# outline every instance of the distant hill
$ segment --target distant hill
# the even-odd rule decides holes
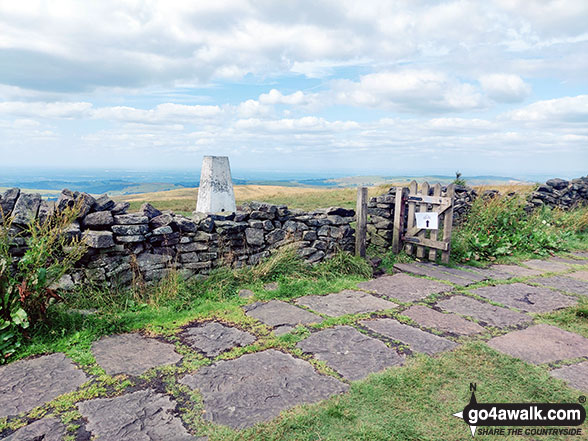
[[[455,176],[432,175],[430,176],[357,176],[338,178],[327,180],[334,186],[340,187],[361,186],[368,186],[381,185],[386,183],[403,184],[415,180],[420,183],[426,181],[433,183],[440,183],[444,184],[451,183],[455,178]],[[531,182],[509,177],[491,176],[466,176],[461,178],[464,179],[470,186],[485,185],[522,184],[527,184]]]
[[[124,176],[131,179],[109,179],[104,177],[93,179],[86,173],[83,177],[72,175],[71,180],[67,179],[67,175],[61,174],[57,179],[51,179],[46,176],[35,180],[29,175],[22,179],[15,177],[4,180],[0,179],[0,189],[14,186],[33,191],[40,192],[44,197],[55,198],[63,188],[95,194],[107,193],[113,196],[118,196],[172,191],[199,187],[197,180],[171,173],[167,175],[146,173],[139,176],[132,175]],[[419,182],[428,181],[432,183],[440,182],[444,184],[452,182],[455,176],[379,176],[354,176],[334,178],[330,177],[322,178],[302,177],[281,180],[273,176],[269,179],[264,179],[256,176],[252,179],[234,178],[233,182],[235,186],[260,186],[283,187],[316,188],[347,188],[361,186],[366,186],[370,187],[387,184],[404,184],[414,180]],[[528,183],[517,178],[494,176],[467,176],[462,178],[470,185],[489,185],[522,184]],[[160,180],[149,181],[152,177]]]

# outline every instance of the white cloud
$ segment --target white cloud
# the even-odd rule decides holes
[[[317,100],[317,94],[306,94],[301,91],[297,91],[293,93],[288,95],[283,95],[280,91],[273,89],[267,93],[259,95],[259,102],[263,104],[283,104],[295,106],[305,106],[315,104]]]
[[[484,107],[483,97],[473,86],[467,83],[461,83],[440,72],[436,72],[424,70],[406,70],[396,72],[384,72],[365,75],[361,77],[359,82],[341,80],[334,82],[334,88],[336,92],[336,99],[339,103],[364,107],[384,108],[410,112],[462,111]]]
[[[482,2],[470,0],[450,1],[434,4],[428,2],[336,1],[305,2],[287,6],[282,3],[245,1],[193,2],[118,2],[107,0],[92,3],[63,0],[49,8],[30,2],[1,2],[0,7],[0,51],[5,69],[0,70],[0,83],[23,88],[56,92],[93,90],[99,87],[143,87],[147,85],[172,86],[178,82],[200,84],[217,79],[238,79],[250,74],[262,77],[298,73],[318,79],[349,67],[384,66],[390,68],[406,62],[425,61],[422,65],[447,63],[471,72],[476,66],[468,66],[462,56],[477,57],[493,64],[509,65],[511,61],[504,54],[510,47],[525,51],[553,44],[580,57],[585,53],[581,45],[588,37],[585,24],[588,20],[588,2],[575,0],[541,1],[505,0]],[[574,75],[578,71],[562,65],[560,71]]]
[[[88,116],[92,108],[92,104],[87,102],[30,102],[10,101],[8,102],[0,102],[0,114],[23,116],[43,117],[48,118],[79,118],[83,116]]]
[[[489,97],[496,101],[501,102],[509,103],[522,101],[531,94],[531,86],[523,81],[520,76],[512,74],[487,74],[481,76],[479,79],[480,84]]]
[[[276,120],[263,120],[254,118],[250,119],[242,119],[235,122],[235,128],[239,129],[254,130],[262,132],[295,133],[320,132],[339,130],[350,130],[359,128],[359,125],[354,121],[329,121],[323,118],[319,118],[314,116],[306,116],[298,119],[287,118]]]
[[[586,18],[588,15],[588,2],[575,0],[496,0],[499,7],[516,17],[523,20],[538,33],[547,37],[556,36],[566,36],[586,33]]]
[[[479,130],[479,131],[495,129],[497,128],[495,124],[488,120],[476,118],[471,119],[463,118],[434,118],[429,120],[426,126],[437,130]]]
[[[39,121],[31,119],[16,119],[13,124],[13,127],[17,129],[27,129],[36,128],[42,125]]]
[[[239,104],[237,108],[237,113],[240,117],[247,118],[269,114],[271,111],[271,106],[265,105],[256,100],[250,99]]]
[[[199,119],[205,119],[219,116],[222,111],[220,107],[216,105],[188,105],[169,103],[158,104],[154,109],[141,109],[125,106],[106,107],[95,109],[92,115],[93,118],[115,121],[142,123],[151,123],[153,124],[175,122],[193,122]]]
[[[48,6],[28,1],[0,3],[0,130],[2,158],[17,162],[26,151],[40,162],[80,151],[77,163],[86,164],[94,151],[93,163],[134,163],[137,158],[158,167],[163,156],[173,164],[184,164],[185,155],[228,154],[251,161],[253,165],[282,162],[300,168],[319,163],[312,155],[325,159],[323,166],[383,164],[390,158],[420,158],[426,152],[436,165],[464,159],[483,166],[486,158],[501,157],[498,169],[506,164],[504,158],[527,158],[530,152],[571,151],[572,163],[585,163],[588,110],[587,95],[573,96],[586,88],[588,37],[588,2],[572,0],[500,0],[485,2],[470,0],[425,1],[335,0],[290,2],[227,0],[211,2],[115,1],[85,2],[61,0]],[[517,103],[535,101],[540,97],[553,97],[516,109]]]
[[[579,95],[574,97],[566,97],[536,102],[523,108],[507,112],[503,118],[519,121],[539,122],[546,121],[552,124],[563,123],[588,123],[588,95]]]

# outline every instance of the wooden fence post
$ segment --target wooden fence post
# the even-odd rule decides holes
[[[359,187],[357,191],[356,218],[357,219],[355,243],[355,255],[364,258],[366,255],[367,212],[368,189],[364,187]]]
[[[399,254],[401,247],[401,236],[403,232],[404,226],[404,215],[403,198],[405,193],[405,189],[401,187],[397,187],[396,190],[395,197],[394,220],[393,231],[392,250],[394,254]]]
[[[441,197],[442,188],[440,184],[438,183],[433,186],[433,196],[440,197]],[[431,247],[429,251],[429,261],[435,262],[437,257],[437,251],[435,248]],[[435,241],[437,241],[438,237],[438,230],[433,230],[432,229],[430,238]],[[439,221],[440,223],[440,218]]]
[[[450,198],[450,208],[445,212],[444,217],[443,240],[447,242],[448,246],[447,250],[442,252],[441,259],[442,263],[448,264],[450,259],[451,239],[452,232],[453,214],[453,205],[455,190],[455,186],[452,182],[447,188],[446,197]]]
[[[415,225],[415,218],[416,202],[409,201],[408,206],[407,229],[408,230],[412,229]],[[409,194],[417,195],[418,185],[414,179],[409,185]],[[406,243],[405,246],[406,252],[408,255],[412,255],[414,247],[411,243]]]
[[[422,260],[425,256],[425,247],[421,246],[416,246],[416,257]],[[430,186],[428,182],[424,182],[421,187],[421,194],[425,196],[429,196],[429,190]],[[427,212],[427,203],[423,203],[419,204],[418,211],[421,212]],[[426,238],[426,230],[422,230],[418,233],[418,237],[421,241]]]

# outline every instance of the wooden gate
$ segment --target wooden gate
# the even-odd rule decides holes
[[[441,184],[437,184],[432,187],[432,196],[430,191],[431,187],[427,181],[423,183],[419,193],[417,182],[412,180],[408,188],[397,188],[395,201],[394,224],[392,249],[396,254],[404,247],[408,255],[415,254],[417,258],[422,259],[426,257],[432,261],[436,260],[438,251],[441,251],[441,259],[443,263],[449,263],[450,248],[453,214],[453,206],[455,187],[451,183],[447,188],[446,195],[442,196]],[[437,213],[438,219],[438,229],[417,228],[416,223],[415,213]]]

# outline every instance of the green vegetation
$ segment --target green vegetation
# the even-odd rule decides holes
[[[83,287],[66,296],[64,304],[54,306],[50,311],[49,321],[38,323],[29,330],[30,338],[16,353],[14,359],[40,353],[64,351],[84,364],[83,359],[88,356],[86,350],[93,341],[106,334],[143,329],[158,333],[169,333],[191,320],[213,317],[230,320],[237,323],[248,321],[240,307],[249,301],[238,296],[238,291],[245,288],[254,291],[258,299],[287,299],[309,294],[323,294],[351,288],[371,276],[371,268],[365,261],[342,252],[329,261],[312,266],[301,261],[293,250],[284,250],[256,266],[233,270],[226,268],[215,269],[206,279],[186,281],[173,271],[169,272],[168,276],[155,285],[114,290],[97,287]],[[269,282],[278,282],[278,290],[271,291],[263,288]],[[71,310],[95,309],[97,313],[87,314],[72,312]]]
[[[458,171],[457,170],[455,174],[456,176],[453,182],[453,184],[454,184],[458,186],[465,186],[466,184],[466,180],[462,178],[462,173]]]
[[[576,306],[555,311],[551,313],[541,314],[537,318],[540,322],[554,325],[566,330],[582,335],[588,339],[588,297],[581,297],[578,304]]]
[[[78,239],[68,237],[65,233],[79,211],[78,206],[65,209],[59,216],[53,216],[42,223],[38,221],[33,222],[23,231],[15,236],[11,236],[12,221],[6,218],[0,230],[0,364],[4,363],[9,356],[19,347],[23,332],[30,325],[45,320],[49,304],[62,299],[50,286],[57,281],[78,261],[87,249]],[[21,237],[27,238],[27,250],[12,269],[12,257],[9,253],[10,241]]]
[[[499,258],[533,255],[546,255],[551,252],[573,249],[578,242],[585,242],[588,237],[588,207],[578,208],[568,212],[543,208],[529,213],[525,210],[526,204],[524,198],[516,196],[498,196],[488,200],[481,198],[476,199],[464,223],[454,230],[452,241],[452,258],[458,262],[495,260]]]

